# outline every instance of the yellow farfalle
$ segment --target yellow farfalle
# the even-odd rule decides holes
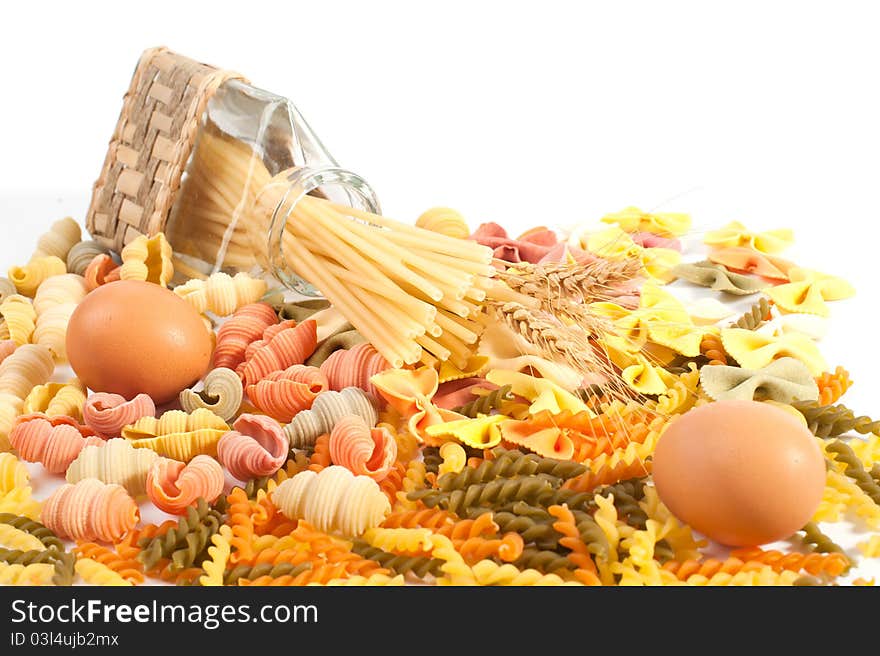
[[[141,418],[136,423],[123,427],[121,434],[123,438],[135,440],[208,429],[228,432],[230,427],[223,419],[205,408],[198,408],[191,414],[178,410],[165,412],[159,419],[151,416]]]
[[[82,410],[86,400],[86,387],[79,379],[75,378],[65,383],[49,383],[34,387],[24,401],[22,414],[37,413],[42,413],[51,417],[60,416],[67,416],[73,418],[78,422],[82,421]]]
[[[20,294],[14,294],[5,298],[0,305],[0,317],[4,322],[8,337],[19,346],[26,344],[31,340],[36,324],[37,315],[30,299]]]
[[[779,229],[756,233],[750,231],[741,222],[733,221],[723,228],[706,233],[703,243],[718,247],[748,247],[761,252],[770,254],[779,253],[794,243],[794,235],[791,229]]]
[[[797,333],[788,333],[777,336],[764,334],[744,329],[732,328],[721,330],[721,338],[725,351],[737,361],[741,367],[748,369],[761,369],[776,359],[783,357],[792,357],[801,361],[809,368],[812,375],[817,376],[827,369],[827,365],[815,342],[807,336]]]
[[[200,313],[211,312],[219,316],[229,316],[242,306],[258,301],[267,292],[267,284],[265,280],[254,278],[243,272],[238,273],[233,277],[225,273],[219,272],[211,275],[207,280],[193,279],[182,285],[175,287],[174,292],[186,301]]]
[[[583,237],[575,238],[575,245],[581,247],[585,246],[587,250],[601,257],[614,260],[625,259],[638,259],[642,265],[643,272],[650,279],[664,284],[673,280],[676,276],[670,271],[681,262],[681,254],[674,250],[663,248],[644,248],[635,243],[629,235],[618,227],[611,227],[605,230],[587,236],[585,243]]]
[[[15,266],[9,269],[8,275],[10,280],[15,286],[19,294],[32,298],[41,284],[50,277],[67,273],[65,262],[56,256],[46,256],[44,257],[34,257],[26,266]]]
[[[174,273],[172,249],[164,234],[160,232],[152,237],[141,235],[124,247],[121,253],[122,263],[120,270],[120,278],[124,280],[137,280],[157,284],[166,288],[173,277]]]
[[[855,289],[846,281],[838,277],[807,269],[796,267],[788,271],[790,282],[768,289],[766,293],[780,309],[788,312],[799,313],[828,317],[831,313],[825,301],[839,300],[851,297],[855,294]]]
[[[499,425],[510,417],[502,415],[492,415],[490,416],[483,416],[473,419],[462,419],[429,426],[424,430],[428,436],[441,440],[455,439],[469,447],[481,449],[494,447],[499,444],[502,438]]]
[[[440,363],[438,373],[440,384],[448,382],[482,375],[488,367],[489,357],[481,355],[476,355],[468,358],[464,368],[458,368],[448,360]]]
[[[496,369],[489,372],[486,376],[486,380],[500,387],[510,384],[512,393],[532,401],[528,411],[532,414],[536,414],[544,410],[548,410],[553,414],[558,414],[564,410],[568,410],[575,414],[581,412],[590,412],[589,408],[578,397],[564,389],[552,381],[509,370]]]
[[[649,232],[664,237],[678,237],[687,233],[691,227],[691,216],[684,213],[665,212],[655,213],[646,212],[636,207],[630,206],[618,212],[607,214],[600,220],[604,223],[617,225],[621,229],[627,233],[642,232]]]

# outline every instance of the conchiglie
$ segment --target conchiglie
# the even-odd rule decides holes
[[[97,242],[92,240],[81,241],[73,246],[67,254],[66,262],[68,272],[83,276],[88,265],[98,255],[108,254],[108,249],[104,247]]]
[[[30,299],[20,294],[14,294],[4,299],[0,305],[0,319],[4,320],[6,336],[18,345],[27,344],[31,340],[36,324],[37,316]]]
[[[222,324],[217,333],[217,342],[214,354],[214,368],[221,368],[236,369],[245,359],[245,353],[248,345],[260,339],[267,328],[278,323],[278,318],[271,306],[263,303],[252,303],[239,308],[229,320]]]
[[[139,394],[129,402],[121,395],[106,393],[96,393],[88,398],[83,409],[84,422],[99,435],[105,439],[120,436],[123,427],[132,424],[145,417],[154,417],[156,409],[152,398],[145,394]]]
[[[41,522],[60,537],[81,541],[117,542],[136,525],[139,518],[138,507],[122,486],[111,484],[105,484],[95,479],[86,479],[75,484],[66,484],[57,489],[44,503],[41,513]]]
[[[77,304],[83,300],[88,292],[85,280],[82,276],[70,273],[50,277],[39,287],[34,298],[33,305],[38,317],[54,306],[73,303]]]
[[[310,410],[299,412],[285,428],[285,433],[290,440],[291,447],[302,449],[313,445],[318,436],[329,433],[339,420],[347,416],[358,415],[369,425],[374,426],[378,420],[378,413],[375,402],[368,394],[359,388],[351,387],[338,392],[328,391],[317,396]]]
[[[347,387],[358,387],[376,396],[379,395],[369,379],[374,375],[391,368],[390,364],[370,343],[363,343],[346,350],[339,350],[330,355],[320,368],[322,372],[326,375],[331,389],[339,391]]]
[[[66,263],[56,256],[46,256],[44,257],[35,257],[26,266],[15,266],[9,269],[9,278],[20,294],[33,298],[39,286],[49,277],[66,273]]]
[[[98,436],[90,435],[86,427],[79,426],[71,419],[64,417],[49,418],[43,415],[35,414],[19,417],[9,435],[9,441],[23,460],[30,462],[40,462],[50,473],[64,473],[86,445],[93,444],[101,444],[102,440]]]
[[[173,254],[172,249],[164,234],[160,232],[151,237],[143,235],[136,238],[123,248],[121,253],[122,263],[119,272],[120,279],[144,281],[166,287],[174,275],[174,270],[172,260]]]
[[[166,411],[158,419],[152,416],[144,416],[133,424],[125,426],[121,432],[122,436],[128,439],[140,439],[207,429],[225,432],[229,430],[229,426],[224,420],[208,410],[200,408],[189,414],[179,410]]]
[[[352,416],[341,419],[335,426],[330,434],[329,446],[331,459],[334,463],[345,467],[357,475],[365,475],[377,481],[383,480],[394,465],[397,454],[397,443],[393,436],[383,427],[370,428],[361,417]]]
[[[268,340],[265,345],[255,350],[237,370],[246,386],[255,384],[272,372],[286,369],[295,364],[303,364],[305,360],[317,348],[317,323],[313,320],[308,320],[294,327],[282,330]]]
[[[327,390],[329,386],[327,379],[323,372],[317,368],[303,365],[294,365],[284,370],[273,372],[255,384],[248,387],[247,392],[249,399],[259,409],[280,422],[289,422],[299,412],[310,408],[318,394]]]
[[[118,484],[125,488],[128,493],[135,497],[146,494],[146,478],[151,465],[160,456],[148,449],[135,449],[125,439],[115,438],[102,443],[86,445],[66,470],[66,479],[68,483],[75,483],[88,478],[94,478],[106,483]]]
[[[44,346],[49,349],[55,360],[62,363],[67,361],[66,344],[67,328],[71,317],[77,306],[74,302],[51,306],[38,316],[32,338],[33,342]]]
[[[120,268],[112,258],[106,254],[100,254],[95,256],[82,273],[88,290],[92,291],[103,285],[120,279]]]
[[[220,464],[208,455],[198,455],[187,464],[165,458],[159,458],[154,461],[147,475],[146,483],[147,493],[150,499],[156,507],[165,512],[181,515],[201,497],[211,504],[223,492],[224,476]]]
[[[254,278],[244,273],[238,273],[233,277],[225,273],[220,272],[211,275],[207,280],[194,279],[174,289],[175,293],[186,301],[200,313],[210,312],[219,316],[227,316],[232,314],[238,309],[245,305],[257,302],[266,292],[268,286],[264,280]]]
[[[226,433],[220,440],[217,446],[218,459],[235,478],[244,481],[257,477],[273,475],[286,461],[289,453],[289,442],[279,423],[269,417],[255,415],[243,414],[236,421],[231,432]]]
[[[470,230],[464,217],[457,211],[453,209],[444,207],[435,207],[426,211],[419,216],[416,222],[416,226],[425,229],[454,238],[463,239],[467,239],[470,234]]]
[[[198,409],[203,408],[212,412],[226,421],[232,420],[238,412],[241,406],[244,394],[242,382],[236,373],[228,368],[221,367],[212,370],[205,378],[202,391],[196,392],[190,389],[183,390],[180,394],[179,399],[181,407],[185,412],[191,413]]]
[[[0,343],[0,364],[9,356],[14,352],[17,347],[17,345],[14,341],[10,340],[2,340]]]
[[[86,388],[82,382],[75,378],[67,383],[49,383],[34,387],[24,401],[22,410],[24,414],[42,413],[51,417],[58,416],[68,416],[78,421],[82,421],[82,411],[86,398]]]
[[[46,348],[38,345],[26,344],[17,349],[0,364],[0,393],[9,393],[21,399],[26,397],[33,387],[45,383],[54,371],[54,363],[50,353]]]
[[[79,225],[72,217],[65,217],[53,223],[49,231],[41,235],[37,243],[37,247],[33,255],[35,257],[53,256],[65,260],[71,248],[81,240],[82,233]]]

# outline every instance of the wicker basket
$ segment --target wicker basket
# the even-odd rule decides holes
[[[187,165],[208,100],[223,82],[232,78],[244,79],[239,74],[194,61],[162,47],[146,50],[140,59],[125,97],[119,120],[110,143],[101,174],[95,184],[86,220],[87,228],[94,238],[107,247],[118,251],[141,234],[152,235],[164,229]]]

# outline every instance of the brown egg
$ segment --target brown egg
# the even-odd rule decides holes
[[[825,466],[823,454],[814,436],[802,423],[786,412],[770,405],[752,401],[729,400],[711,403],[688,412],[673,421],[660,439],[653,458],[653,475],[659,497],[678,518],[709,538],[730,546],[752,546],[787,538],[809,521],[821,501],[825,483]]]
[[[156,284],[128,280],[105,284],[89,294],[75,310],[68,325],[66,341],[69,361],[77,376],[93,391],[116,393],[130,399],[140,393],[147,393],[158,404],[173,400],[180,391],[198,381],[208,368],[212,352],[212,339],[199,314],[187,303],[172,292]]]

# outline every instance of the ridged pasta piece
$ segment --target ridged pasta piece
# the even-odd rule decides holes
[[[0,318],[3,319],[8,339],[20,346],[30,342],[36,325],[36,313],[30,299],[20,294],[14,294],[5,298],[0,305]]]
[[[191,413],[201,408],[207,409],[229,423],[239,412],[243,400],[244,392],[242,382],[238,376],[232,369],[221,367],[211,370],[205,377],[202,390],[198,392],[188,389],[181,391],[179,398],[181,408],[186,412]]]
[[[87,427],[78,425],[75,421],[67,417],[56,417],[52,418],[39,414],[23,415],[18,419],[9,436],[10,443],[22,459],[29,462],[40,462],[50,473],[64,473],[85,446],[104,443],[99,437],[93,435]]]
[[[123,249],[121,253],[122,264],[119,271],[120,279],[144,281],[166,287],[173,277],[174,273],[172,249],[163,232],[160,232],[151,237],[142,235],[129,242]]]
[[[78,304],[83,300],[88,292],[85,281],[81,276],[69,273],[49,277],[41,284],[34,297],[33,305],[38,317],[54,306],[68,304]]]
[[[242,414],[233,425],[233,430],[223,435],[217,446],[218,459],[234,477],[240,480],[248,480],[256,477],[272,475],[282,467],[288,456],[289,450],[289,442],[278,422],[269,417],[249,414]]]
[[[196,506],[186,507],[186,514],[178,519],[176,523],[166,523],[149,534],[145,533],[137,537],[137,544],[140,550],[136,557],[144,564],[148,575],[160,575],[163,569],[174,578],[184,570],[191,567],[195,559],[210,543],[212,536],[218,532],[222,522],[222,516],[202,499],[197,501]],[[196,576],[200,576],[202,572],[200,568],[195,568]],[[170,558],[170,562],[162,562]]]
[[[238,273],[233,277],[221,272],[212,274],[207,280],[193,279],[182,285],[175,288],[174,292],[186,301],[201,314],[207,312],[220,316],[229,316],[243,306],[257,302],[266,292],[267,284],[264,280],[253,278],[245,273]]]
[[[23,462],[10,453],[0,453],[0,494],[4,494],[18,488],[26,486],[29,481],[29,474],[27,468]]]
[[[72,217],[65,217],[54,222],[48,231],[39,237],[33,256],[37,257],[54,256],[64,260],[73,246],[80,242],[82,234],[79,224]]]
[[[329,389],[340,391],[348,387],[358,387],[377,397],[378,393],[370,379],[375,375],[392,367],[371,344],[365,342],[348,349],[338,350],[331,354],[320,366],[321,371],[326,375],[329,385]]]
[[[815,379],[819,390],[818,404],[822,405],[831,405],[837,402],[853,384],[848,372],[845,368],[838,366],[833,373],[825,371]]]
[[[63,260],[55,256],[39,256],[33,258],[26,266],[15,266],[9,269],[8,275],[9,279],[15,286],[19,294],[28,297],[33,298],[38,288],[44,281],[52,276],[63,274],[67,272],[66,265]]]
[[[229,425],[222,419],[207,409],[198,409],[189,414],[183,411],[173,410],[165,412],[158,418],[151,416],[143,416],[132,424],[124,426],[121,432],[123,438],[134,440],[207,429],[216,430],[225,432],[229,430]]]
[[[848,558],[844,555],[839,553],[825,554],[813,553],[809,554],[797,553],[786,553],[776,550],[764,550],[759,547],[737,549],[731,552],[731,556],[743,561],[768,565],[778,572],[785,570],[797,572],[804,571],[812,575],[819,575],[824,574],[834,577],[839,576],[847,571],[851,564]]]
[[[379,427],[371,428],[360,416],[344,417],[337,422],[330,433],[329,442],[330,455],[334,464],[343,466],[356,475],[365,475],[378,482],[385,478],[394,464],[397,454],[397,444],[393,437],[386,429]]]
[[[10,282],[7,278],[0,276],[0,303],[9,296],[17,293],[15,286]]]
[[[203,561],[202,566],[204,573],[199,579],[199,584],[204,587],[220,586],[224,585],[224,576],[231,552],[230,541],[231,531],[230,527],[224,525],[212,537],[212,546],[208,547],[208,557]]]
[[[472,570],[476,585],[487,586],[547,586],[580,585],[576,582],[567,582],[556,574],[546,574],[534,569],[527,569],[521,570],[511,564],[500,565],[492,560],[483,560],[473,565]]]
[[[438,469],[438,477],[448,473],[460,473],[467,463],[467,455],[464,449],[458,444],[451,442],[443,444],[440,448],[440,456],[444,459]]]
[[[85,446],[67,468],[66,479],[68,483],[75,483],[88,478],[94,478],[108,484],[116,484],[124,487],[129,494],[136,497],[146,494],[146,485],[147,475],[152,465],[159,457],[156,453],[148,449],[135,449],[127,440],[114,438],[104,442]]]
[[[96,256],[109,253],[108,249],[104,247],[94,240],[85,240],[74,244],[69,251],[66,258],[66,263],[68,272],[83,276],[87,266]]]
[[[114,551],[96,543],[80,541],[73,550],[79,557],[92,560],[106,566],[132,585],[143,583],[144,579],[142,564],[137,560],[124,558]]]
[[[321,393],[329,389],[329,383],[324,373],[318,368],[297,364],[280,371],[272,372],[253,385],[249,385],[246,390],[249,399],[259,409],[278,421],[286,423],[290,422],[294,416],[303,410],[310,409],[315,399]]]
[[[360,586],[402,586],[406,584],[402,575],[392,576],[377,573],[367,577],[358,575],[336,579],[332,579],[323,584],[314,582],[306,584],[309,585],[325,585],[329,587],[341,586],[345,587]]]
[[[315,349],[317,345],[317,323],[313,320],[308,320],[293,327],[286,327],[276,332],[270,332],[274,326],[267,329],[264,335],[271,334],[271,336],[252,344],[244,362],[236,369],[246,386],[254,385],[272,372],[286,369],[294,364],[302,364]]]
[[[707,331],[702,338],[700,345],[700,353],[709,360],[708,365],[728,365],[727,356],[723,344],[719,335]]]
[[[155,506],[166,513],[181,515],[200,498],[210,503],[221,495],[224,484],[224,475],[220,464],[210,456],[198,455],[186,464],[165,458],[157,458],[152,464],[147,474],[146,483],[147,494]]]
[[[308,470],[317,473],[332,464],[332,459],[330,455],[329,444],[329,434],[323,434],[317,438],[310,456]]]
[[[12,340],[0,340],[0,364],[9,356],[14,352],[18,345]]]
[[[139,394],[128,402],[122,395],[99,392],[88,397],[83,408],[83,418],[85,423],[100,436],[105,439],[113,437],[119,437],[124,427],[132,424],[145,417],[154,417],[156,410],[155,405],[151,397],[145,394]]]
[[[57,362],[63,363],[67,361],[66,341],[67,327],[71,317],[77,306],[73,303],[64,303],[66,304],[55,305],[38,316],[32,338],[33,343],[43,345],[50,351]]]
[[[125,579],[119,574],[104,564],[98,561],[83,557],[77,560],[75,567],[76,572],[87,584],[103,586],[132,586],[133,583]]]
[[[244,361],[247,348],[250,344],[260,339],[267,328],[278,323],[278,317],[272,307],[264,303],[255,303],[245,305],[236,310],[234,314],[230,319],[223,323],[217,333],[217,342],[213,358],[213,366],[226,368],[234,370]]]
[[[453,209],[445,207],[434,207],[427,210],[420,215],[416,221],[415,226],[457,239],[467,239],[470,235],[470,230],[464,217],[457,211]]]
[[[320,435],[329,433],[341,418],[354,415],[360,416],[370,426],[374,426],[378,420],[378,413],[375,400],[360,388],[350,387],[339,392],[331,391],[323,392],[317,396],[310,410],[299,412],[285,428],[285,432],[289,439],[291,448],[301,449],[314,445],[315,441]]]
[[[36,537],[28,533],[8,524],[0,523],[0,546],[8,549],[25,551],[32,550],[42,551],[46,549],[42,542]]]
[[[129,440],[132,447],[139,449],[149,449],[161,456],[184,462],[188,462],[199,455],[206,455],[216,459],[217,453],[217,443],[228,430],[205,428],[191,431],[167,434],[155,437],[147,437]]]
[[[348,536],[358,536],[371,527],[377,526],[390,511],[390,504],[376,482],[365,476],[355,476],[348,469],[338,466],[330,466],[318,473],[305,471],[280,484],[271,495],[272,500],[285,515],[292,519],[304,519],[320,531],[339,531]]]
[[[28,518],[34,520],[38,519],[41,511],[42,504],[33,498],[31,486],[27,485],[23,487],[16,488],[4,494],[0,493],[0,514],[11,514]]]
[[[851,431],[857,432],[863,435],[880,432],[880,420],[875,420],[866,416],[858,416],[849,408],[842,404],[823,406],[814,401],[801,401],[792,404],[804,417],[810,430],[818,437],[823,438],[835,437]]]
[[[66,383],[48,383],[34,387],[25,399],[22,410],[24,414],[39,413],[45,414],[51,417],[58,416],[67,416],[79,422],[83,419],[82,411],[86,398],[86,387],[79,379],[75,378]]]
[[[135,526],[139,518],[138,507],[122,486],[111,484],[105,484],[96,479],[85,479],[75,484],[65,484],[52,493],[44,503],[41,513],[41,521],[60,537],[65,537],[77,540],[90,541],[115,542]]]
[[[95,256],[92,260],[86,267],[82,274],[86,284],[87,288],[90,292],[105,284],[119,280],[121,268],[108,254],[100,254]]]
[[[559,545],[569,550],[567,558],[575,567],[575,578],[586,585],[601,585],[596,566],[587,546],[580,536],[573,513],[569,510],[567,505],[553,505],[548,508],[548,512],[558,520],[552,524],[554,529],[562,535],[559,541]]]
[[[36,563],[28,565],[14,564],[8,564],[4,562],[0,562],[0,584],[4,585],[23,586],[37,586],[50,585],[55,574],[55,569],[52,564],[44,563]]]

